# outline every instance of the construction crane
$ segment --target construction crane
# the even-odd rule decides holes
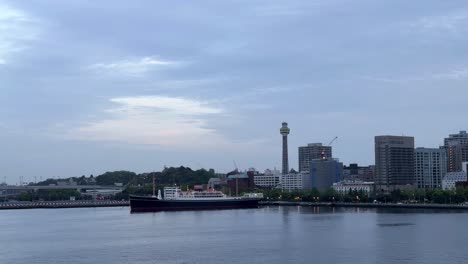
[[[330,142],[328,145],[329,146],[331,146],[338,138],[336,135]]]

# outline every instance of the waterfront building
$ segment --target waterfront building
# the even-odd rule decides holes
[[[447,169],[446,150],[442,148],[416,148],[415,153],[415,173],[417,185],[418,188],[433,189],[437,188],[441,188],[442,180],[446,173]]]
[[[277,187],[280,183],[281,178],[281,174],[280,171],[276,170],[271,170],[267,169],[262,175],[258,173],[254,175],[254,183],[256,187],[265,188],[273,188]]]
[[[289,170],[288,155],[288,140],[287,138],[290,132],[290,128],[289,130],[288,125],[285,121],[284,123],[283,121],[282,126],[280,129],[280,133],[282,136],[282,174],[288,174]]]
[[[356,163],[352,163],[348,166],[344,166],[343,171],[343,178],[346,180],[350,180],[365,181],[369,182],[374,180],[375,165],[365,166],[360,166]]]
[[[323,146],[322,143],[311,143],[306,146],[300,146],[298,149],[298,154],[299,166],[298,168],[300,172],[309,171],[310,171],[310,162],[315,159],[327,159],[332,158],[332,147],[330,146]]]
[[[307,177],[303,184],[305,189],[309,189],[316,188],[320,191],[324,191],[329,188],[335,183],[341,181],[343,177],[343,164],[336,159],[316,159],[311,161],[310,166],[310,171],[309,173],[310,177]]]
[[[344,195],[348,193],[350,192],[348,191],[361,191],[365,192],[369,197],[373,191],[375,186],[374,182],[368,182],[356,180],[345,180],[335,183],[333,183],[333,189],[339,193]]]
[[[283,191],[287,191],[302,190],[307,189],[307,186],[303,185],[307,182],[307,178],[309,178],[309,175],[304,173],[287,173],[289,174],[285,174],[281,175],[281,188]]]
[[[250,171],[246,171],[248,172],[244,172],[233,174],[227,176],[227,185],[231,194],[238,194],[245,191],[251,190],[255,187],[254,184],[254,172]]]
[[[442,189],[445,190],[452,190],[456,188],[457,183],[462,182],[466,182],[467,180],[467,173],[463,171],[458,171],[460,172],[450,172],[446,173],[446,174],[442,181]]]
[[[394,136],[387,135],[383,136],[375,136],[375,179],[376,183],[382,190],[385,185],[385,189],[396,188],[400,188],[400,186],[409,185],[415,185],[416,181],[414,167],[414,137],[402,136]]]
[[[468,133],[465,131],[461,131],[457,134],[450,134],[449,137],[444,139],[444,149],[446,149],[447,155],[447,172],[455,172],[463,170],[461,169],[462,162],[468,161]]]

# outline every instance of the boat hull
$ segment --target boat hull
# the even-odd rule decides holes
[[[231,209],[254,208],[258,208],[258,203],[260,199],[256,198],[249,198],[217,199],[189,200],[161,200],[153,197],[135,196],[130,196],[130,204],[131,212],[147,212],[170,211],[195,210],[208,210]]]

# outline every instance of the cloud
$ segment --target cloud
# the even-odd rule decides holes
[[[258,6],[253,9],[253,13],[258,16],[270,17],[271,16],[275,17],[276,16],[280,17],[284,16],[288,16],[297,17],[298,15],[309,14],[313,11],[318,12],[324,9],[327,5],[332,4],[337,1],[328,0],[326,1],[291,1],[279,2],[275,3],[271,1],[262,1]]]
[[[39,30],[37,26],[38,21],[29,15],[19,10],[6,5],[0,2],[0,65],[5,64],[9,64],[13,55],[16,53],[21,51],[28,47],[28,42],[36,39],[39,34]]]
[[[154,96],[141,96],[137,97],[128,97],[112,98],[111,101],[117,103],[124,105],[129,108],[158,108],[162,110],[169,111],[180,114],[192,115],[207,114],[217,114],[222,112],[222,110],[218,108],[210,107],[203,103],[199,101],[174,97]]]
[[[455,13],[433,16],[428,16],[420,18],[414,22],[409,23],[411,28],[417,29],[426,32],[446,32],[458,35],[466,31],[468,24],[468,12],[465,10]]]
[[[433,75],[434,79],[439,80],[463,80],[468,79],[468,67],[462,67],[443,73],[435,74]]]
[[[412,75],[408,75],[397,77],[390,77],[368,76],[359,76],[360,79],[371,81],[387,83],[395,83],[393,84],[404,83],[422,81],[451,81],[464,80],[468,79],[468,67],[457,67],[451,70],[445,72],[437,73],[438,72],[416,74]]]
[[[159,59],[155,57],[143,57],[141,58],[137,58],[121,60],[113,62],[107,63],[97,63],[90,66],[89,65],[89,69],[95,70],[99,73],[105,73],[115,75],[123,75],[135,77],[140,77],[144,75],[148,72],[152,70],[164,68],[171,66],[180,65],[182,62],[163,60]]]
[[[68,136],[74,139],[98,141],[113,141],[133,144],[158,145],[162,147],[178,148],[220,147],[229,145],[229,142],[214,129],[208,127],[208,117],[212,117],[223,113],[224,109],[211,106],[204,102],[195,100],[176,97],[154,96],[140,96],[136,97],[123,97],[111,98],[112,107],[106,110],[108,117],[88,123],[69,132]]]

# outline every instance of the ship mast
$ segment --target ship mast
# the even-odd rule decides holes
[[[236,197],[238,197],[238,179],[239,175],[237,175],[236,178]]]
[[[152,197],[156,197],[155,192],[155,176],[153,172],[153,174],[152,181],[153,179],[152,186]]]

